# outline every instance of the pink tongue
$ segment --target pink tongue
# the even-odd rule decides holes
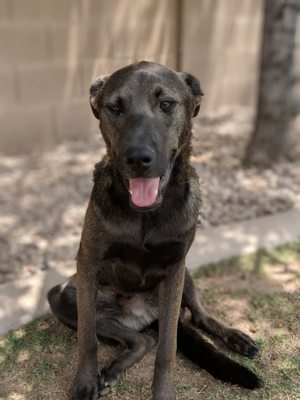
[[[155,201],[157,197],[160,178],[138,178],[134,179],[129,179],[129,183],[131,195],[131,199],[134,204],[139,207],[146,207],[152,205]]]

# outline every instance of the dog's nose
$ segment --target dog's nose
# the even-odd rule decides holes
[[[126,162],[129,167],[134,170],[138,169],[141,170],[145,170],[150,167],[153,162],[155,157],[155,153],[152,149],[148,147],[144,147],[132,146],[127,149],[126,154]]]

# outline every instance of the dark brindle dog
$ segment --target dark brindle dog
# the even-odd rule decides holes
[[[258,354],[258,348],[251,338],[237,330],[227,327],[210,316],[199,303],[191,276],[185,266],[185,258],[194,237],[200,201],[198,177],[190,165],[191,141],[191,120],[199,111],[202,94],[198,80],[190,74],[174,72],[160,65],[142,62],[124,68],[107,77],[97,79],[90,89],[90,102],[94,114],[100,122],[101,131],[107,145],[107,155],[95,167],[93,188],[85,219],[79,251],[77,257],[77,275],[68,282],[50,290],[48,297],[53,312],[65,325],[78,330],[79,363],[71,399],[92,400],[105,393],[123,371],[142,358],[154,345],[153,337],[141,332],[155,321],[159,319],[159,339],[152,391],[154,400],[175,400],[173,381],[174,365],[177,345],[190,359],[219,379],[253,389],[260,385],[259,379],[250,371],[230,359],[204,340],[197,330],[178,316],[186,306],[191,311],[193,325],[222,340],[231,350],[250,357]],[[97,341],[99,337],[113,339],[121,344],[123,348],[118,358],[99,373],[97,365]]]

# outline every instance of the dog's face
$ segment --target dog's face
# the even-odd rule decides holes
[[[154,209],[160,204],[176,158],[190,142],[191,119],[198,114],[202,93],[198,80],[190,74],[174,72],[160,65],[146,62],[136,63],[117,71],[110,76],[98,77],[90,88],[90,102],[94,114],[100,121],[100,128],[110,154],[129,194],[130,203],[132,207],[140,211]]]

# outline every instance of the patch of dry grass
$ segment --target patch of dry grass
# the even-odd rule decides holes
[[[177,400],[194,400],[198,399],[215,400],[269,399],[276,400],[295,400],[300,398],[299,376],[300,344],[299,336],[300,296],[299,272],[300,268],[300,241],[271,251],[261,251],[251,256],[234,259],[205,267],[195,277],[202,301],[211,312],[236,327],[242,329],[256,338],[262,349],[262,356],[254,361],[235,355],[231,356],[258,373],[265,382],[264,388],[253,392],[219,382],[204,371],[200,370],[179,354],[177,361],[176,384]],[[11,333],[0,340],[0,400],[66,400],[75,371],[77,359],[76,348],[76,335],[56,321],[52,316],[48,316]],[[129,369],[118,384],[105,399],[110,400],[149,400],[155,353],[155,348],[144,360]],[[99,348],[99,362],[102,367],[116,355],[119,349],[100,343]]]

